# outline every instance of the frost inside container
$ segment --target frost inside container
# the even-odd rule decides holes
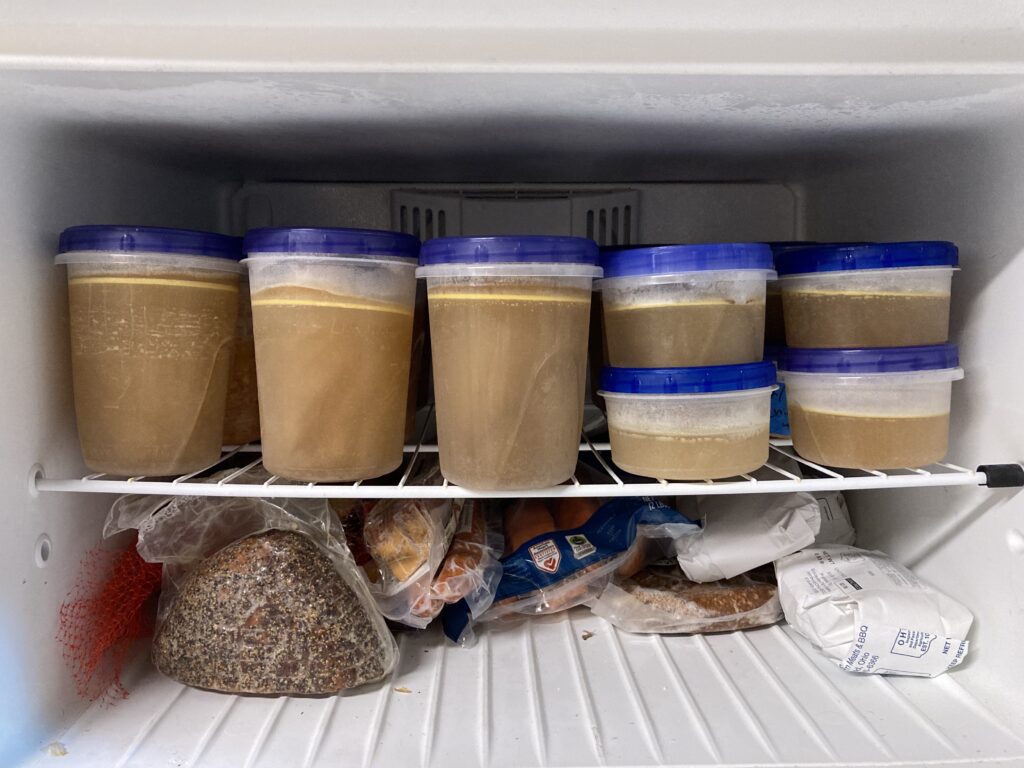
[[[167,476],[190,472],[211,464],[220,456],[226,393],[239,296],[241,240],[213,233],[161,228],[121,226],[77,226],[62,232],[56,264],[67,264],[73,382],[79,438],[86,465],[94,471],[116,475]]]
[[[575,469],[582,424],[592,284],[602,271],[596,265],[597,245],[588,239],[569,237],[500,237],[442,238],[425,243],[417,275],[427,280],[440,462],[443,475],[453,483],[478,490],[511,490],[549,487],[567,480]]]
[[[851,348],[929,345],[948,341],[951,280],[958,263],[958,249],[953,243],[938,241],[828,245],[788,250],[778,254],[776,261],[782,295],[787,346],[803,348]]]
[[[759,361],[764,343],[766,280],[774,278],[771,247],[762,243],[718,243],[714,244],[650,246],[605,250],[602,255],[605,278],[597,284],[601,291],[609,361],[613,367],[658,367],[705,366]]]
[[[396,469],[402,463],[415,295],[415,271],[419,240],[409,235],[385,231],[333,228],[298,229],[268,228],[249,231],[244,241],[250,278],[264,464],[271,473],[293,480],[346,482],[377,477]]]
[[[776,383],[775,367],[770,361],[719,366],[662,368],[606,368],[602,375],[602,395],[606,400],[612,458],[616,465],[634,474],[666,480],[698,480],[730,477],[750,472],[761,466],[768,458],[769,442],[770,399]]]
[[[836,350],[787,349],[779,355],[779,375],[786,386],[793,446],[800,455],[816,463],[834,467],[873,469],[919,468],[942,460],[947,453],[952,382],[963,378],[954,344],[909,347]]]

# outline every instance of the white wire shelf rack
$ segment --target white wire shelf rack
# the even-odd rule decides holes
[[[282,498],[474,498],[659,496],[714,495],[947,486],[1020,485],[1018,481],[993,483],[984,466],[975,470],[945,462],[922,468],[907,468],[884,471],[867,469],[841,470],[820,466],[797,455],[789,440],[771,440],[769,461],[753,473],[727,479],[681,482],[635,477],[617,468],[611,460],[609,444],[583,438],[577,474],[561,485],[542,489],[505,491],[475,491],[446,482],[442,485],[417,485],[417,475],[439,448],[434,444],[406,445],[403,466],[385,478],[342,484],[292,482],[270,474],[264,482],[252,483],[250,471],[263,467],[260,444],[227,447],[218,461],[200,470],[174,478],[133,477],[124,479],[96,473],[74,478],[50,478],[38,467],[32,481],[39,492],[56,492]],[[1024,478],[1024,471],[1017,465],[994,465],[1004,472],[1007,468]],[[216,480],[208,477],[216,472],[220,475]]]

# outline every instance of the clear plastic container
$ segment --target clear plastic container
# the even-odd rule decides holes
[[[568,479],[575,469],[582,425],[592,284],[602,271],[596,265],[597,247],[591,240],[567,237],[487,237],[478,238],[442,238],[423,245],[419,275],[427,280],[440,464],[443,475],[452,483],[478,490],[515,490],[551,487]]]
[[[952,382],[963,378],[955,345],[843,350],[786,350],[779,356],[779,375],[786,387],[793,446],[802,457],[827,466],[878,470],[921,467],[943,460],[947,452]]]
[[[667,480],[700,480],[730,477],[754,471],[768,459],[771,393],[775,390],[775,367],[770,361],[749,364],[703,367],[650,369],[609,367],[603,372],[601,394],[606,401],[612,457],[616,465],[633,474]]]
[[[763,243],[721,243],[717,244],[652,246],[605,250],[602,255],[605,278],[597,285],[601,292],[609,360],[612,367],[681,367],[744,363],[760,360],[764,342],[766,280],[774,277],[771,249]]]
[[[63,231],[56,263],[68,265],[71,355],[77,425],[85,464],[93,471],[122,476],[167,476],[195,471],[218,460],[221,450],[226,394],[238,303],[241,248],[240,239],[211,233],[160,228],[113,226],[80,226]]]
[[[416,284],[414,275],[419,244],[415,238],[400,233],[352,229],[265,229],[251,230],[244,241],[250,278],[264,463],[269,472],[291,480],[345,482],[377,477],[396,469],[402,463]]]
[[[948,341],[951,280],[958,263],[958,250],[951,242],[929,242],[887,243],[811,247],[786,251],[777,257],[787,345],[799,348],[855,348],[930,345]]]
[[[260,440],[259,405],[250,292],[248,277],[244,275],[240,282],[238,316],[236,324],[234,346],[231,361],[225,411],[223,442],[227,445],[242,445]]]

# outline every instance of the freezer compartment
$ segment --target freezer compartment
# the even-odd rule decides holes
[[[1024,324],[1024,217],[1024,83],[1008,67],[923,68],[920,74],[814,73],[812,68],[758,75],[669,71],[472,74],[193,72],[71,71],[5,71],[0,80],[0,169],[5,278],[0,285],[5,381],[0,413],[0,476],[9,510],[0,553],[7,565],[3,640],[11,676],[0,701],[3,763],[18,764],[60,740],[74,764],[258,764],[327,762],[348,755],[364,764],[427,763],[563,764],[949,762],[1024,757],[1021,654],[1024,543],[1017,490],[980,488],[975,466],[1024,459],[1019,383],[1024,367],[1013,333]],[[871,476],[848,496],[862,546],[884,549],[976,613],[971,655],[962,668],[939,680],[883,680],[842,674],[780,629],[702,638],[632,638],[577,614],[508,630],[467,652],[444,648],[432,634],[403,640],[404,660],[392,685],[327,700],[230,698],[180,688],[148,672],[126,702],[83,712],[55,640],[57,613],[85,552],[98,543],[103,516],[121,485],[90,494],[43,492],[38,482],[85,482],[74,425],[68,359],[65,277],[51,265],[58,232],[74,223],[121,222],[239,231],[255,224],[392,226],[438,232],[440,198],[457,201],[461,227],[541,220],[606,240],[768,240],[951,239],[961,246],[963,271],[954,278],[951,326],[968,377],[954,391],[950,460],[957,487],[897,488],[893,477],[924,485],[918,472]]]

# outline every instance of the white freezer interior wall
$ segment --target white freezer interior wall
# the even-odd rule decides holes
[[[959,135],[939,131],[911,138],[879,154],[869,152],[846,168],[814,178],[804,185],[806,237],[825,240],[892,239],[951,239],[960,245],[962,270],[954,277],[951,336],[958,344],[966,378],[953,386],[950,462],[1024,461],[1024,348],[1021,337],[1024,325],[1024,137],[1019,120]],[[860,546],[885,550],[972,609],[975,615],[970,658],[955,676],[987,705],[1019,728],[1024,724],[1019,685],[1024,678],[1024,657],[1019,650],[1024,631],[1024,496],[1014,489],[941,488],[886,492],[869,491],[849,494]]]
[[[0,110],[0,230],[3,234],[3,275],[0,281],[0,348],[3,352],[0,392],[0,489],[3,501],[3,529],[0,535],[0,660],[0,765],[12,765],[57,733],[86,706],[76,694],[57,641],[57,608],[70,588],[84,553],[97,544],[110,497],[30,495],[29,472],[37,461],[54,476],[84,474],[73,422],[67,341],[67,298],[64,272],[52,266],[59,232],[66,226],[88,222],[131,222],[200,227],[215,226],[216,186],[204,177],[137,155],[130,145],[93,141],[76,131],[66,131],[51,122],[39,122],[7,105]],[[40,552],[44,535],[49,543],[49,558],[43,563]]]

